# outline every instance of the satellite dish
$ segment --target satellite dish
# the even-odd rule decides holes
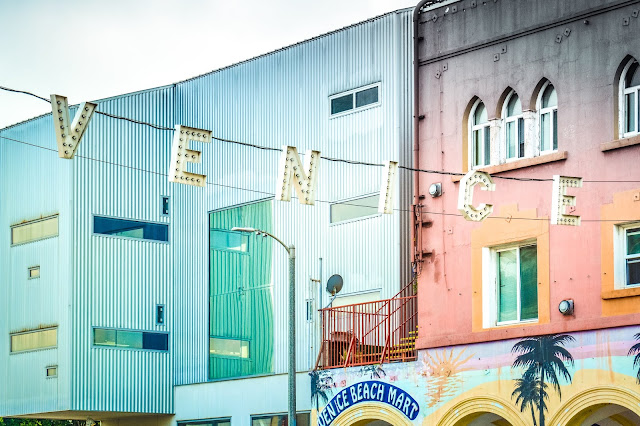
[[[343,280],[341,276],[337,274],[331,276],[328,280],[327,285],[327,292],[334,296],[342,289],[343,284]]]

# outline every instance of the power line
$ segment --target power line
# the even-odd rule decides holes
[[[75,155],[82,159],[101,163],[152,174],[163,177],[168,177],[168,174],[160,172],[122,164],[114,162],[81,155]],[[275,194],[269,192],[210,182],[205,184],[228,189],[232,189],[260,194],[275,198]],[[377,211],[377,208],[372,206],[342,201],[333,201],[316,199],[317,203],[332,204],[336,204],[367,208]],[[493,216],[487,216],[486,219],[499,219],[508,221],[515,220],[550,221],[550,218],[529,218],[515,217]],[[58,150],[0,135],[0,138],[29,146],[53,152]],[[628,222],[635,221],[638,219],[580,219],[584,222]],[[464,217],[460,214],[454,213],[427,211],[422,210],[417,213],[423,214],[456,217]],[[414,210],[410,209],[398,209],[392,211],[414,214]]]
[[[175,131],[175,129],[155,124],[133,119],[95,110],[95,113],[114,119],[122,120],[141,125],[145,125],[158,130],[169,131]],[[222,142],[234,144],[247,147],[276,152],[281,152],[281,148],[270,147],[213,136],[212,139]],[[414,168],[407,166],[399,165],[397,168],[413,172],[453,176],[464,176],[466,173],[458,172],[441,171],[435,170]],[[338,162],[355,165],[359,165],[380,167],[384,167],[385,164],[342,159],[322,156],[320,158],[327,161]],[[498,179],[516,181],[541,182],[550,182],[554,179],[502,176],[492,176],[493,179]],[[583,182],[594,183],[640,183],[640,180],[583,180]],[[18,90],[0,86],[0,89],[17,93],[26,94],[51,103],[51,101],[47,99],[27,91]]]

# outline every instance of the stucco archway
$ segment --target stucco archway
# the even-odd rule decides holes
[[[395,426],[411,426],[413,423],[406,418],[400,411],[386,404],[374,402],[363,402],[349,408],[343,412],[333,421],[332,425],[337,426],[350,426],[364,420],[383,420]]]
[[[578,394],[571,398],[557,410],[556,414],[546,424],[553,425],[572,426],[576,424],[581,425],[581,413],[592,407],[602,405],[617,405],[625,408],[640,416],[640,394],[621,387],[616,387],[602,386],[586,390]]]
[[[491,397],[476,397],[464,400],[452,406],[438,422],[438,426],[460,426],[459,422],[466,418],[475,414],[486,413],[496,414],[514,426],[528,426],[528,423],[524,421],[519,412],[513,406],[513,404],[499,398]]]

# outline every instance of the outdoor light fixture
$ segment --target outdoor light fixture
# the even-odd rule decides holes
[[[442,195],[442,190],[441,183],[434,183],[430,185],[429,189],[429,193],[433,198],[438,197]]]
[[[564,315],[569,315],[573,314],[574,308],[574,301],[571,299],[565,299],[560,302],[558,308],[560,313]]]

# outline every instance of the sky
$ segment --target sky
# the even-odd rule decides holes
[[[391,11],[416,5],[419,0],[272,0],[266,1],[244,0],[100,0],[0,0],[0,86],[31,92],[48,99],[51,94],[67,96],[70,104],[95,100],[181,81]],[[0,90],[0,128],[52,111],[48,103],[29,96]]]

